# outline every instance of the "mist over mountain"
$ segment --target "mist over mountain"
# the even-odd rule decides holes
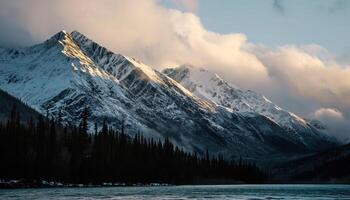
[[[57,117],[60,112],[65,123],[77,124],[80,116],[85,108],[91,109],[91,116],[89,120],[91,130],[94,124],[101,126],[103,119],[116,128],[120,128],[123,123],[128,134],[133,135],[141,131],[146,137],[161,138],[169,137],[179,147],[202,154],[207,150],[215,154],[220,153],[229,158],[243,157],[247,159],[258,160],[275,160],[317,152],[334,146],[339,143],[327,134],[327,130],[319,123],[309,121],[279,107],[262,95],[251,91],[246,91],[230,84],[217,75],[204,69],[186,66],[166,70],[162,72],[156,70],[134,58],[115,53],[109,50],[76,31],[69,33],[65,31],[61,31],[42,43],[27,48],[0,49],[0,88],[23,101],[41,113]]]
[[[329,109],[335,110],[342,114],[343,118],[317,118],[328,127],[330,134],[342,140],[349,140],[350,118],[350,98],[349,41],[348,32],[349,4],[346,0],[314,1],[303,2],[303,6],[298,2],[252,0],[241,2],[231,1],[216,3],[212,1],[184,0],[116,0],[89,1],[83,4],[78,0],[68,0],[52,1],[36,0],[16,1],[6,0],[0,2],[0,25],[2,29],[0,36],[0,46],[26,46],[41,42],[63,28],[70,31],[77,29],[112,51],[140,59],[144,63],[159,70],[188,63],[205,68],[216,73],[226,81],[246,89],[250,89],[262,93],[276,104],[304,118],[316,118],[316,113],[320,110]]]

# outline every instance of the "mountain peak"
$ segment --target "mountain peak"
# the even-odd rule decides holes
[[[70,34],[67,31],[63,30],[60,31],[52,36],[43,43],[46,47],[49,47],[57,45],[59,42],[60,41],[64,40],[64,38],[65,38]]]
[[[224,80],[216,74],[210,71],[204,69],[191,66],[182,65],[181,67],[167,69],[162,72],[166,74],[177,81],[196,95],[200,97],[214,102],[225,107],[232,108],[237,112],[243,113],[254,112],[267,117],[271,120],[283,127],[287,127],[292,129],[296,126],[306,129],[308,125],[302,118],[281,108],[273,103],[263,95],[249,90],[244,90]]]
[[[74,35],[82,35],[85,36],[83,34],[76,30],[74,30],[69,34]]]
[[[67,31],[63,29],[63,30],[60,31],[53,36],[58,35],[66,35],[69,33]]]
[[[63,30],[59,31],[59,32],[55,34],[46,41],[46,42],[50,42],[49,43],[58,41],[62,40],[66,37],[68,36],[74,38],[75,41],[79,41],[88,40],[88,38],[86,36],[79,32],[75,30],[70,33],[69,34],[66,30]]]
[[[190,64],[183,64],[178,67],[177,68],[178,70],[185,71],[194,71],[192,72],[196,71],[205,72],[212,73],[210,72],[205,68],[201,67],[200,67]],[[212,74],[214,74],[213,72]]]
[[[76,39],[74,40],[81,40],[88,39],[85,35],[81,33],[76,30],[73,31],[69,34],[74,38]]]
[[[52,37],[47,40],[49,41],[53,41],[53,40],[57,41],[62,39],[67,35],[68,35],[67,31],[63,30],[60,31],[52,36]]]
[[[200,153],[208,149],[215,153],[226,153],[233,156],[241,155],[255,158],[280,152],[281,148],[278,141],[291,146],[291,152],[296,153],[295,148],[304,153],[334,144],[315,129],[304,123],[297,117],[279,108],[259,95],[241,90],[234,87],[209,70],[187,64],[177,68],[168,69],[169,73],[164,74],[130,57],[114,53],[75,30],[69,34],[65,31],[60,31],[43,44],[36,45],[29,48],[28,52],[16,57],[6,52],[0,54],[5,59],[0,59],[0,88],[21,99],[42,113],[48,111],[50,115],[55,116],[60,112],[65,113],[65,122],[74,124],[79,121],[81,111],[87,107],[92,108],[90,124],[99,123],[106,118],[117,128],[125,120],[128,134],[133,134],[140,131],[149,136],[163,137],[168,136],[173,137],[180,146],[187,149],[197,149]],[[274,138],[278,138],[277,142],[269,142]]]
[[[183,81],[187,81],[184,79],[192,79],[196,80],[193,82],[201,83],[199,85],[211,82],[215,82],[217,84],[221,85],[225,84],[226,85],[230,85],[232,88],[239,89],[239,87],[230,83],[229,83],[224,80],[217,74],[202,67],[198,67],[193,65],[188,64],[184,64],[177,67],[166,69],[162,72],[173,78],[177,81],[181,82]]]

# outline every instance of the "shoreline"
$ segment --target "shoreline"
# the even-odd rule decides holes
[[[3,180],[0,180],[0,189],[24,189],[29,188],[27,189],[40,188],[82,188],[103,187],[157,187],[174,186],[176,185],[165,183],[126,183],[120,182],[122,183],[116,182],[114,183],[106,182],[99,184],[95,184],[91,183],[87,184],[77,183],[66,183],[54,181],[36,180],[11,180],[7,181]]]
[[[220,182],[222,183],[215,182],[209,183],[211,182],[180,184],[158,183],[155,182],[151,183],[129,183],[117,182],[113,183],[109,182],[104,182],[100,184],[96,184],[88,183],[90,184],[72,183],[64,183],[55,181],[35,180],[11,180],[7,181],[3,180],[0,180],[0,189],[37,189],[44,188],[42,189],[49,188],[88,188],[111,187],[160,187],[183,186],[190,186],[190,185],[194,186],[217,185],[330,185],[328,184],[335,185],[350,185],[350,182],[334,182],[330,181],[318,182],[307,181],[303,182],[292,182],[294,181],[286,182],[281,182],[275,181],[263,183],[257,183],[237,182],[239,181],[233,182]]]

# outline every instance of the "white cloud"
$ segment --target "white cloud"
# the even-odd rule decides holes
[[[267,76],[267,72],[262,64],[251,54],[241,50],[246,43],[246,37],[242,34],[232,34],[222,35],[205,30],[198,17],[191,13],[185,13],[175,10],[166,9],[158,5],[155,0],[124,0],[84,1],[83,5],[81,0],[68,0],[56,1],[30,0],[19,3],[15,1],[8,1],[0,6],[2,18],[13,19],[13,24],[18,24],[22,29],[27,31],[38,43],[61,29],[77,30],[83,33],[115,51],[134,56],[156,67],[176,65],[189,62],[195,65],[214,67],[218,70],[223,71],[228,69],[234,73],[235,80],[245,82],[244,78],[248,75],[257,80]],[[15,12],[2,12],[11,8]]]
[[[335,61],[331,59],[324,61],[322,57],[316,56],[316,53],[313,55],[302,48],[298,48],[293,46],[286,46],[274,51],[267,49],[260,50],[255,52],[261,61],[268,70],[271,78],[275,80],[294,95],[304,98],[319,102],[323,105],[334,105],[342,107],[350,107],[350,68],[345,68],[341,66]]]
[[[34,42],[40,42],[62,29],[77,30],[114,51],[135,57],[158,69],[165,67],[179,65],[185,63],[206,67],[218,73],[228,80],[244,88],[252,89],[263,93],[285,106],[289,106],[291,99],[299,102],[310,102],[303,107],[295,106],[294,112],[307,114],[316,107],[336,107],[343,111],[344,118],[348,118],[350,113],[345,111],[350,110],[350,68],[336,61],[335,57],[324,48],[316,44],[300,46],[287,45],[274,49],[261,45],[250,43],[245,35],[240,33],[221,34],[205,29],[200,20],[195,14],[166,8],[159,5],[159,0],[63,0],[57,1],[35,0],[5,0],[0,2],[0,25],[2,29],[0,35],[0,41],[6,41],[14,44],[18,41],[25,41],[32,37]],[[198,1],[177,0],[177,4],[187,10],[194,11],[198,5]]]
[[[343,113],[340,111],[336,109],[332,108],[320,108],[313,113],[313,116],[327,126],[327,127],[329,134],[334,136],[340,141],[344,143],[346,143],[350,142],[350,132],[349,134],[350,128],[350,121],[344,118]]]
[[[187,11],[194,12],[194,13],[196,12],[198,8],[199,3],[198,1],[200,0],[171,0],[172,3],[176,5],[175,6],[179,7],[177,8],[183,9]]]
[[[343,114],[338,110],[337,109],[329,108],[320,108],[314,112],[314,116],[318,119],[330,119],[343,120],[344,118]]]

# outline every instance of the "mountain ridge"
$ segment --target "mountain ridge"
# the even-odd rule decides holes
[[[291,154],[296,155],[303,153],[317,151],[337,144],[330,138],[315,129],[300,140],[289,136],[290,132],[267,117],[258,113],[251,112],[247,114],[236,112],[229,108],[203,98],[193,93],[176,80],[161,72],[157,71],[133,58],[112,52],[89,39],[82,34],[76,31],[69,33],[61,31],[43,43],[22,49],[0,50],[0,88],[27,103],[42,113],[47,111],[54,116],[60,111],[66,117],[62,119],[68,123],[77,123],[80,114],[85,107],[89,107],[92,111],[90,122],[100,124],[105,119],[117,128],[124,122],[130,135],[140,131],[150,137],[171,137],[176,144],[186,149],[202,153],[208,149],[214,153],[222,153],[232,158],[239,156],[255,159],[260,159],[267,155],[283,156]]]
[[[316,122],[312,123],[302,118],[291,112],[285,110],[278,106],[261,94],[248,90],[244,90],[236,86],[225,81],[218,75],[203,68],[199,68],[189,65],[183,65],[178,67],[164,69],[163,72],[177,81],[190,91],[196,95],[209,101],[211,101],[218,105],[223,106],[245,115],[248,115],[253,112],[257,113],[266,117],[280,126],[287,128],[297,134],[301,129],[313,128],[323,132],[325,128],[321,126],[316,126]]]

